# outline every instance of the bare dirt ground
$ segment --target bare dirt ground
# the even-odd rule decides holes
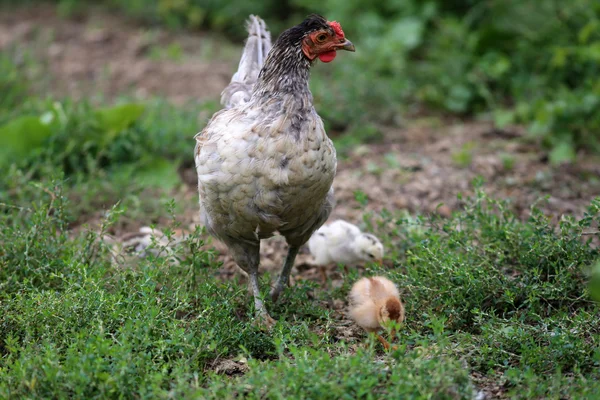
[[[30,56],[45,67],[29,72],[38,92],[46,91],[55,95],[67,95],[75,99],[102,97],[110,99],[122,94],[133,95],[141,99],[151,96],[165,96],[175,103],[216,98],[231,77],[231,62],[235,57],[233,51],[238,49],[226,43],[217,42],[218,38],[208,34],[179,34],[137,25],[123,18],[101,12],[93,13],[85,17],[66,19],[60,18],[53,7],[37,5],[0,14],[0,50],[13,48],[25,63]]]
[[[546,154],[539,146],[524,139],[524,128],[518,127],[497,131],[489,122],[467,121],[446,121],[434,118],[410,120],[405,127],[383,127],[383,139],[380,143],[360,145],[339,161],[335,185],[337,204],[331,219],[342,218],[354,223],[360,223],[365,212],[406,210],[412,214],[438,213],[445,217],[462,206],[456,194],[472,194],[471,180],[479,176],[483,177],[485,190],[494,197],[509,199],[520,217],[527,218],[531,204],[545,195],[551,196],[541,207],[558,219],[562,214],[581,215],[593,197],[600,195],[600,161],[582,153],[576,165],[553,167],[548,164]],[[154,96],[164,96],[176,104],[217,98],[231,77],[239,58],[241,45],[232,45],[215,36],[197,33],[177,33],[141,26],[129,20],[100,12],[79,19],[65,19],[58,17],[52,7],[28,8],[0,14],[0,50],[11,49],[26,63],[29,57],[45,67],[28,71],[36,91],[62,96],[110,100],[122,94],[132,95],[142,99]],[[186,211],[181,220],[185,226],[197,223],[197,200],[195,171],[186,169],[182,174],[188,189],[178,200],[186,203]],[[263,243],[262,252],[262,270],[278,271],[283,262],[286,246],[279,237]],[[318,279],[317,269],[311,265],[309,255],[305,252],[298,257],[294,279]],[[240,273],[220,243],[211,243],[220,252],[219,259],[224,263],[219,276],[225,280]],[[340,321],[340,337],[359,335],[346,321]],[[333,286],[339,285],[343,277],[339,271],[330,271]],[[364,207],[355,199],[357,191],[367,195],[368,203]],[[337,311],[343,308],[342,302],[332,305]],[[138,227],[150,224],[146,221],[140,221]]]

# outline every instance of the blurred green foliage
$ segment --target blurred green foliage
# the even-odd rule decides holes
[[[193,133],[198,130],[197,114],[198,106],[191,108],[177,108],[164,101],[151,101],[144,104],[121,102],[114,106],[96,108],[87,102],[61,101],[32,99],[15,108],[6,122],[0,124],[0,169],[7,170],[12,167],[27,171],[27,177],[36,179],[48,175],[51,171],[60,170],[68,177],[83,174],[93,176],[99,171],[104,171],[120,181],[135,181],[145,186],[169,189],[180,183],[178,168],[186,163],[191,164],[189,145],[193,146]],[[210,114],[216,110],[217,104],[210,102],[200,106]],[[4,200],[2,194],[10,180],[0,181],[0,201]]]
[[[596,0],[449,0],[385,0],[371,3],[358,0],[266,0],[261,2],[202,0],[102,0],[105,6],[141,20],[179,29],[209,29],[222,32],[239,43],[245,38],[245,20],[249,14],[257,14],[264,18],[275,36],[310,13],[316,12],[341,22],[348,37],[356,44],[357,52],[339,59],[331,66],[317,67],[311,86],[321,114],[331,130],[361,129],[367,123],[395,123],[399,116],[427,110],[458,115],[484,114],[502,128],[514,123],[527,124],[531,139],[540,141],[548,148],[551,162],[574,161],[578,149],[600,150],[600,84],[600,3]],[[0,59],[0,86],[7,95],[0,102],[0,107],[18,99],[22,88],[13,84],[14,68]],[[78,13],[92,3],[79,0],[55,0],[62,15]]]
[[[26,79],[21,74],[16,64],[10,56],[3,51],[0,55],[0,113],[1,114],[20,104],[26,98],[27,90]],[[2,116],[0,115],[0,121],[2,121]]]
[[[356,43],[357,53],[322,72],[327,77],[313,80],[313,89],[322,114],[335,129],[368,121],[390,122],[400,112],[411,112],[418,106],[455,114],[489,113],[500,128],[512,123],[526,123],[533,138],[538,138],[552,150],[550,156],[552,161],[572,160],[578,147],[600,151],[600,113],[595,112],[600,103],[600,2],[593,0],[575,0],[567,2],[559,0],[427,0],[387,0],[376,2],[353,0],[288,0],[281,2],[270,0],[260,2],[199,0],[135,0],[131,1],[105,0],[109,4],[134,16],[180,28],[208,28],[225,32],[237,40],[244,39],[244,21],[251,12],[262,16],[275,34],[298,21],[306,14],[316,12],[342,22],[347,36]],[[73,0],[62,0],[67,3],[79,3]]]

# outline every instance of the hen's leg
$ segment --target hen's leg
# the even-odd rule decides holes
[[[265,327],[270,328],[276,322],[268,313],[261,298],[258,282],[258,271],[255,271],[249,274],[249,279],[250,283],[253,293],[255,305],[255,311],[258,324]]]
[[[327,219],[331,212],[334,203],[333,188],[330,188],[326,198],[325,198],[320,210],[314,219],[308,220],[303,228],[295,231],[287,231],[280,230],[280,233],[285,237],[289,247],[288,252],[283,269],[276,285],[271,293],[273,301],[276,301],[287,283],[293,265],[300,248],[308,241],[310,237]]]
[[[236,263],[249,275],[249,284],[253,294],[255,306],[256,322],[260,325],[269,328],[276,322],[269,315],[261,297],[258,279],[258,270],[260,254],[260,242],[253,243],[248,241],[240,242],[235,242],[231,240],[227,244]]]
[[[299,251],[299,247],[294,246],[290,245],[288,251],[283,268],[280,275],[278,280],[274,288],[271,293],[272,300],[276,302],[284,288],[289,282],[289,276],[297,255]]]

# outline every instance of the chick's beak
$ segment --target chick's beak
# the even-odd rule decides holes
[[[352,42],[347,39],[344,39],[344,42],[341,42],[337,47],[338,50],[344,50],[348,51],[355,52],[355,47]]]

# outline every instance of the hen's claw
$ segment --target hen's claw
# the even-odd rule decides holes
[[[257,314],[253,322],[253,325],[258,328],[262,330],[265,330],[270,331],[276,323],[277,321],[272,318],[268,313],[257,313]]]

